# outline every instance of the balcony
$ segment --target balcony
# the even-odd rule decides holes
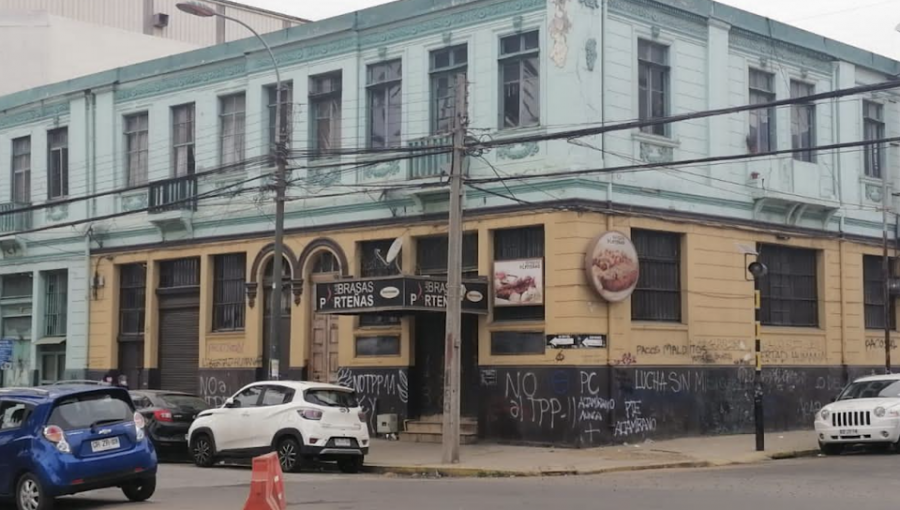
[[[157,183],[151,183],[149,187],[148,210],[149,214],[157,214],[172,211],[197,211],[197,178],[192,175]]]
[[[33,211],[10,212],[32,205],[25,203],[12,202],[0,204],[0,250],[5,256],[12,255],[23,252],[26,247],[24,239],[16,233],[31,229],[32,225]]]
[[[198,188],[197,178],[192,175],[177,178],[150,184],[148,191],[148,213],[150,222],[155,225],[161,234],[174,231],[192,231],[192,213],[197,210],[198,204],[197,194]]]
[[[33,211],[18,212],[9,214],[9,211],[12,211],[30,206],[30,204],[12,202],[0,204],[0,233],[6,234],[18,232],[32,228],[32,223]]]
[[[408,147],[415,149],[423,149],[422,153],[415,151],[414,155],[423,154],[427,154],[409,160],[409,165],[410,179],[416,179],[434,177],[449,174],[451,161],[451,154],[448,149],[452,144],[452,134],[441,134],[408,141]],[[430,148],[433,152],[437,147],[442,147],[447,148],[448,152],[444,153],[436,153],[428,154]]]

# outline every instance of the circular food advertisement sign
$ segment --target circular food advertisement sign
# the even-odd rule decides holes
[[[627,299],[633,291],[638,281],[639,275],[639,262],[635,247],[629,238],[625,234],[615,231],[609,231],[600,235],[592,241],[585,256],[585,267],[588,280],[597,292],[608,302],[618,302]]]

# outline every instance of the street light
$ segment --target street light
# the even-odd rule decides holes
[[[754,344],[755,362],[754,385],[754,416],[756,447],[757,451],[765,451],[764,428],[764,416],[763,399],[761,343],[761,294],[759,288],[759,280],[767,275],[768,269],[765,264],[756,260],[747,265],[747,269],[754,281]]]
[[[180,2],[175,5],[183,12],[200,17],[211,17],[216,16],[240,24],[248,30],[260,41],[267,51],[271,59],[276,77],[275,131],[277,135],[275,155],[276,163],[275,185],[276,197],[275,231],[273,245],[273,273],[270,327],[269,336],[269,360],[268,364],[269,378],[279,379],[279,354],[281,313],[283,285],[282,273],[283,257],[284,210],[286,179],[285,149],[286,145],[286,128],[282,121],[281,110],[283,106],[283,93],[280,72],[276,59],[269,45],[253,28],[240,20],[218,12],[209,6],[196,2]]]

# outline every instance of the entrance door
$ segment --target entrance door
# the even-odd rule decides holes
[[[337,383],[338,361],[338,344],[339,340],[338,317],[332,315],[315,313],[315,306],[316,299],[315,290],[315,283],[331,281],[340,276],[340,267],[332,252],[322,251],[312,268],[312,292],[313,298],[310,302],[311,327],[309,360],[310,368],[309,380],[318,382]]]
[[[421,418],[443,414],[445,330],[446,315],[442,313],[422,313],[415,317],[415,365],[412,369],[410,390],[411,396],[411,412]],[[477,317],[463,314],[461,329],[461,372],[460,389],[461,393],[460,412],[463,417],[477,417],[478,370],[477,349]]]
[[[199,362],[199,295],[195,293],[184,295],[170,295],[160,296],[159,307],[159,368],[160,388],[164,390],[196,393],[198,388]]]
[[[291,272],[289,262],[285,259],[282,264],[282,274],[283,288],[281,300],[281,313],[278,356],[279,362],[279,378],[284,378],[289,372],[290,367],[291,339],[291,321],[292,301],[290,285]],[[273,261],[271,258],[266,266],[264,280],[265,291],[263,292],[264,298],[264,305],[263,344],[267,354],[271,340],[271,321],[272,311],[271,304],[273,291],[272,286]],[[268,374],[268,367],[265,367],[265,373]],[[262,357],[267,360],[267,355]]]

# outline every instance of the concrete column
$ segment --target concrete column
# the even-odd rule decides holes
[[[710,18],[708,22],[707,60],[707,109],[716,109],[728,107],[729,59],[729,37],[730,25],[718,19]],[[713,156],[720,156],[729,153],[728,139],[730,116],[726,115],[708,117],[708,140],[709,146],[708,155]],[[709,168],[701,171],[709,172]]]
[[[860,203],[861,193],[864,188],[860,184],[860,177],[862,173],[860,166],[862,159],[858,151],[848,150],[834,154],[837,180],[836,186],[842,187],[836,193],[842,202]],[[862,140],[861,119],[861,101],[851,97],[838,100],[836,110],[836,117],[831,121],[834,123],[835,143],[841,143]],[[834,89],[850,88],[857,85],[856,80],[855,65],[845,62],[835,62],[834,67]]]

